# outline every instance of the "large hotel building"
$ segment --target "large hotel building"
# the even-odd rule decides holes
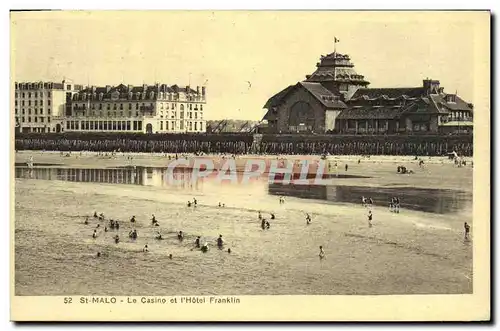
[[[189,86],[183,87],[162,84],[135,86],[129,85],[107,86],[103,87],[74,85],[63,81],[62,83],[15,83],[15,112],[16,126],[20,132],[125,132],[160,133],[206,132],[206,121],[203,116],[206,109],[206,87],[193,89]]]

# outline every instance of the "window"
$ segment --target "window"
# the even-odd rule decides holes
[[[15,98],[18,98],[18,94],[19,93],[15,92]]]
[[[199,123],[195,122],[194,123],[194,130],[197,131],[197,124]]]
[[[184,130],[184,121],[181,120],[180,123],[180,130]]]
[[[103,130],[103,121],[99,121],[98,126],[99,130]]]
[[[141,131],[142,131],[142,121],[138,121],[138,130]]]
[[[133,109],[132,108],[132,104],[130,102],[129,104],[129,110]]]
[[[31,107],[29,110],[28,108],[28,114],[31,115],[32,113]]]
[[[192,112],[189,112],[189,118],[192,119]]]
[[[160,121],[160,130],[163,130],[163,121]]]
[[[48,111],[48,115],[52,114],[51,113],[51,109],[49,107]]]
[[[51,106],[51,100],[47,100],[48,104],[48,106]]]
[[[31,92],[28,92],[28,98],[31,98]]]
[[[90,130],[94,130],[94,121],[90,121]]]
[[[139,103],[136,103],[136,110],[140,109],[139,108]]]
[[[38,114],[38,110],[36,107],[34,110],[34,114],[37,115]]]
[[[31,106],[31,100],[28,100],[28,106]]]
[[[44,118],[42,117],[40,117],[40,122],[43,123],[44,122]]]
[[[102,110],[102,104],[99,104],[99,110]]]
[[[126,124],[126,130],[130,131],[131,129],[131,121],[127,121]]]
[[[107,106],[107,110],[110,110],[111,108],[111,106],[108,102]]]
[[[189,130],[192,131],[192,123],[190,120],[189,125]]]
[[[117,105],[115,102],[113,105],[113,110],[117,110]]]
[[[67,90],[71,90],[71,85],[67,85]]]
[[[22,96],[22,98],[25,98],[25,93],[23,91]]]
[[[175,130],[175,121],[172,121],[171,124],[171,130]]]
[[[121,121],[118,121],[117,124],[117,130],[121,130]]]
[[[19,101],[15,100],[15,106],[18,106],[18,102]]]
[[[38,118],[36,117],[34,117],[34,122],[37,123],[38,122]]]
[[[23,105],[21,106],[25,106],[25,101],[23,99],[21,104]]]
[[[47,117],[47,122],[50,123],[51,118],[49,117]]]
[[[195,114],[195,119],[199,118],[198,117],[197,115],[199,114],[197,112],[193,113]]]
[[[180,108],[181,111],[184,110],[184,105],[182,104],[181,103]]]
[[[38,93],[36,92],[34,92],[34,98],[37,98],[38,97]]]
[[[66,122],[66,129],[68,129],[69,131],[70,127],[70,122],[68,122],[70,121]]]
[[[120,117],[123,117],[123,111],[120,112]]]
[[[165,121],[165,130],[169,130],[169,122],[167,121]]]
[[[139,112],[136,112],[135,116],[138,117],[139,116]]]
[[[25,109],[22,109],[22,115],[25,115]]]
[[[17,116],[18,112],[18,109],[16,107],[15,109],[15,113]]]
[[[43,108],[40,108],[40,115],[43,115]]]

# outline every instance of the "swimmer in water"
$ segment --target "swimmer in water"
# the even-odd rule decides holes
[[[169,259],[173,259],[173,255],[171,254],[169,254]]]
[[[97,224],[96,228],[99,228],[100,226],[100,224]]]
[[[148,245],[146,244],[143,249],[143,252],[148,252],[149,250],[148,249]]]
[[[218,207],[222,207],[221,203],[219,201],[218,206]]]
[[[270,224],[267,220],[265,223],[266,229],[269,229],[270,228]]]
[[[200,236],[197,236],[196,240],[195,241],[195,246],[196,248],[200,248],[200,238],[201,240]]]
[[[132,216],[131,220],[130,218],[130,222],[135,223],[136,221],[135,216]]]
[[[115,228],[118,229],[119,229],[119,224],[117,220],[115,223]]]
[[[115,243],[118,244],[120,239],[119,240],[119,236],[117,234],[114,238]]]
[[[231,249],[229,247],[227,251],[230,255],[231,252]]]
[[[196,198],[193,198],[194,207],[195,206],[197,206],[197,202]]]
[[[271,212],[270,217],[273,221],[275,219],[275,215],[272,213]]]
[[[261,220],[262,220],[262,216],[260,210],[258,213],[258,219]]]
[[[262,219],[261,223],[261,227],[264,231],[265,230],[266,224],[266,220],[264,219]]]
[[[107,232],[108,232],[108,229],[105,225],[104,231]]]
[[[92,237],[95,239],[97,236],[97,230],[94,230]]]
[[[97,257],[100,257],[101,255],[101,253],[99,252],[97,252]]]
[[[326,255],[324,251],[322,246],[319,246],[320,250],[319,255],[320,260],[323,260],[321,259],[325,258]]]
[[[97,212],[95,210],[94,214],[94,218],[98,218]]]
[[[184,235],[182,231],[179,231],[178,235],[177,236],[179,241],[182,241],[184,239]]]
[[[163,239],[162,236],[160,232],[157,232],[156,239],[158,240],[162,240]]]
[[[188,201],[187,206],[190,207],[191,207],[191,201]]]
[[[204,253],[208,252],[209,248],[208,243],[204,243],[202,247],[201,246],[201,251]]]
[[[89,223],[88,217],[87,216],[84,222],[85,225],[88,225]]]

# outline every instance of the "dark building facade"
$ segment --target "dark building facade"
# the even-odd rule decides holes
[[[445,93],[438,80],[424,79],[422,86],[405,88],[368,88],[369,82],[355,71],[349,56],[334,52],[322,57],[314,73],[306,76],[306,80],[287,87],[269,99],[264,106],[267,111],[263,119],[268,122],[267,132],[286,133],[306,132],[313,133],[374,134],[424,133],[432,134],[441,133],[472,132],[473,106],[454,94]]]

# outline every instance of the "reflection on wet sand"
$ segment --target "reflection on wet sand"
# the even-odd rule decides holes
[[[339,185],[301,185],[293,184],[285,185],[280,183],[266,184],[268,188],[268,194],[288,196],[306,199],[314,199],[345,203],[360,203],[362,196],[371,197],[377,206],[387,206],[392,197],[396,196],[400,198],[402,208],[419,211],[430,212],[439,214],[454,213],[472,206],[472,195],[464,192],[453,190],[410,188],[399,187],[395,188],[380,187],[376,188],[370,187]],[[30,169],[25,167],[15,167],[15,178],[70,181],[75,182],[85,182],[166,187],[175,186],[179,188],[201,189],[204,183],[210,183],[217,174],[213,174],[206,178],[199,178],[194,182],[192,175],[192,170],[179,168],[175,169],[173,174],[174,184],[169,178],[167,168],[133,167],[98,169],[54,168],[47,167]],[[238,183],[241,183],[243,173],[238,173]],[[230,180],[224,180],[222,184],[230,184]],[[259,179],[253,178],[254,181]]]

